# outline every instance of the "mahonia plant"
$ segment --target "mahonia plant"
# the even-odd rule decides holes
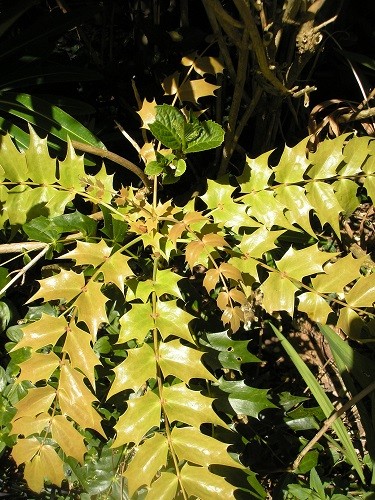
[[[30,148],[19,153],[8,134],[2,138],[0,147],[1,215],[3,233],[16,239],[25,234],[30,239],[18,245],[27,270],[45,256],[55,263],[42,267],[43,277],[27,303],[32,305],[26,318],[8,330],[10,359],[8,374],[15,381],[4,395],[7,417],[2,419],[13,445],[12,455],[32,490],[42,492],[45,481],[59,485],[64,481],[85,483],[84,477],[98,449],[116,465],[105,487],[114,492],[125,478],[129,497],[143,494],[148,499],[200,498],[209,500],[234,497],[238,474],[247,474],[248,488],[244,490],[255,498],[265,498],[266,494],[253,475],[227,447],[236,442],[235,415],[258,417],[260,411],[274,407],[264,390],[250,387],[241,380],[218,379],[225,369],[235,371],[240,379],[242,363],[259,361],[247,349],[248,340],[235,341],[230,337],[239,330],[251,332],[260,309],[270,316],[279,312],[306,314],[314,322],[336,324],[351,337],[353,322],[358,336],[372,331],[371,308],[375,299],[375,278],[368,255],[343,255],[324,249],[323,229],[329,226],[340,240],[342,220],[352,214],[360,202],[358,195],[375,199],[373,139],[344,136],[322,143],[317,153],[306,155],[307,139],[291,149],[286,147],[276,167],[269,167],[269,153],[248,161],[241,177],[209,180],[206,194],[182,207],[158,197],[158,178],[167,181],[184,170],[185,155],[221,145],[224,131],[214,122],[201,120],[167,105],[143,109],[143,122],[168,151],[148,152],[146,174],[154,177],[154,191],[147,196],[142,188],[123,187],[117,192],[104,166],[96,176],[86,174],[83,156],[78,156],[70,143],[65,161],[50,158],[46,141],[31,131]],[[191,307],[188,289],[194,289],[221,314],[223,332],[211,331],[204,306]],[[2,293],[13,283],[10,276],[0,273]],[[94,212],[89,217],[76,208],[90,202]],[[204,282],[189,280],[198,265]],[[39,253],[31,261],[27,254],[38,249]],[[213,363],[204,352],[217,353]]]

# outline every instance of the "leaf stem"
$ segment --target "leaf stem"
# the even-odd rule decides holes
[[[102,158],[107,158],[115,163],[120,165],[133,173],[140,178],[146,189],[149,193],[151,190],[151,185],[149,180],[145,173],[137,166],[132,162],[110,151],[83,143],[76,141],[71,141],[74,148],[79,150],[85,152],[93,154]]]

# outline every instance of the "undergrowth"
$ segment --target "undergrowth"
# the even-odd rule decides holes
[[[13,255],[4,259],[0,270],[2,329],[10,340],[5,346],[11,360],[0,373],[2,388],[0,415],[3,449],[11,446],[14,462],[21,468],[30,490],[39,493],[52,484],[80,494],[80,498],[142,498],[155,499],[194,498],[266,498],[266,492],[249,465],[254,439],[244,427],[249,420],[256,422],[281,407],[290,422],[307,415],[304,400],[289,393],[272,400],[268,389],[259,386],[255,369],[253,379],[243,377],[244,366],[262,362],[251,350],[251,339],[263,328],[275,333],[318,404],[303,430],[322,427],[334,464],[344,461],[356,483],[370,489],[374,456],[371,438],[368,449],[360,452],[341,416],[287,338],[285,317],[305,317],[321,326],[347,388],[359,401],[372,390],[373,364],[334,333],[333,326],[363,345],[374,340],[375,277],[371,257],[354,241],[339,253],[338,248],[344,222],[363,202],[375,198],[373,139],[346,135],[322,143],[315,153],[306,154],[307,138],[293,148],[285,147],[278,164],[270,165],[270,153],[248,160],[242,174],[208,181],[206,191],[180,206],[162,196],[161,186],[175,182],[189,170],[189,155],[218,147],[225,137],[221,126],[210,120],[205,120],[182,108],[145,102],[140,112],[144,128],[152,133],[156,141],[146,142],[140,153],[147,164],[144,172],[129,162],[123,164],[139,177],[143,186],[115,188],[104,164],[96,175],[90,175],[75,149],[110,158],[111,154],[98,148],[69,141],[65,160],[51,159],[46,142],[30,129],[30,147],[21,153],[7,134],[0,139],[2,255]],[[303,498],[349,498],[351,483],[338,493],[320,479],[317,471],[322,444],[302,438],[295,457],[283,469],[293,479],[280,488],[282,497]],[[182,101],[213,92],[199,80],[195,87],[176,80],[169,82]],[[25,316],[16,318],[11,297],[20,289]],[[370,438],[374,432],[367,407],[363,407],[364,428]]]

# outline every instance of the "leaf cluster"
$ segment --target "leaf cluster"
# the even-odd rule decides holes
[[[286,148],[277,166],[269,167],[269,153],[248,162],[242,175],[232,180],[209,181],[206,194],[182,207],[160,200],[154,192],[151,201],[132,187],[116,191],[104,167],[96,177],[86,175],[83,158],[76,155],[70,144],[65,161],[51,159],[45,142],[32,131],[29,150],[20,154],[8,136],[3,137],[0,155],[4,228],[29,237],[22,245],[41,243],[42,252],[48,251],[56,263],[28,299],[39,313],[29,315],[12,336],[8,348],[12,360],[8,374],[15,379],[16,394],[6,399],[8,418],[3,422],[14,444],[12,454],[17,465],[25,464],[25,477],[32,490],[42,492],[45,480],[60,486],[67,479],[85,484],[85,463],[96,449],[95,440],[103,444],[103,452],[117,456],[113,483],[104,487],[116,490],[124,481],[130,497],[146,489],[146,498],[233,498],[238,487],[257,499],[266,496],[255,477],[248,471],[246,487],[238,478],[246,468],[227,451],[230,443],[239,454],[242,450],[232,423],[244,416],[258,419],[261,412],[275,408],[266,389],[248,386],[241,377],[242,364],[259,361],[247,351],[248,340],[236,340],[235,332],[251,332],[263,317],[276,313],[307,314],[313,322],[336,322],[346,334],[354,336],[352,325],[359,326],[360,337],[373,334],[372,308],[375,287],[368,256],[356,257],[326,250],[322,232],[329,226],[340,239],[342,218],[352,213],[360,202],[358,195],[374,196],[373,142],[370,138],[341,137],[326,144],[314,155],[305,155],[306,140],[292,148]],[[360,464],[340,420],[335,428],[349,461],[363,481]],[[227,331],[210,331],[210,314],[201,302],[194,307],[194,289],[219,313]],[[94,221],[103,220],[100,225],[74,208],[81,198],[96,208]],[[189,279],[198,267],[203,272],[199,284]],[[307,382],[319,402],[320,392]],[[234,379],[226,378],[227,373],[234,373]],[[326,416],[331,407],[326,403]]]

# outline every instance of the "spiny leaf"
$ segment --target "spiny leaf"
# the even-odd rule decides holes
[[[34,384],[41,380],[46,380],[48,381],[52,374],[59,365],[61,360],[53,352],[45,353],[39,353],[33,352],[30,358],[22,363],[20,365],[21,372],[18,376],[18,381],[28,380]]]
[[[149,129],[148,125],[149,123],[153,123],[155,120],[157,103],[156,102],[154,98],[154,100],[150,102],[145,99],[144,99],[142,107],[137,113],[138,113],[142,121],[142,128]]]
[[[205,467],[192,466],[187,463],[186,462],[181,471],[181,480],[184,487],[187,491],[189,495],[194,496],[203,500],[221,500],[225,498],[229,499],[234,498],[234,493],[236,487],[227,482],[223,477],[214,474]]]
[[[18,151],[9,134],[7,134],[2,136],[1,140],[0,157],[0,164],[4,178],[12,182],[22,182],[28,180],[28,169],[25,154]]]
[[[242,341],[229,338],[226,331],[208,334],[207,333],[207,338],[210,344],[210,346],[219,352],[219,360],[222,367],[229,369],[239,370],[242,363],[256,362],[260,362],[259,358],[249,352],[247,348],[249,341],[247,340]]]
[[[169,387],[164,387],[163,392],[163,396],[165,400],[165,411],[170,422],[176,421],[183,422],[189,425],[199,428],[202,423],[210,423],[226,427],[226,424],[217,416],[212,407],[212,403],[213,399],[202,395],[200,392],[190,390],[184,383],[179,383]]]
[[[274,169],[276,182],[281,183],[293,183],[300,182],[304,177],[304,175],[309,165],[311,164],[306,155],[306,149],[309,138],[306,138],[292,148],[285,146],[281,157],[278,164]]]
[[[171,295],[180,298],[182,298],[178,283],[182,278],[182,277],[175,273],[170,269],[165,269],[163,270],[158,270],[155,281],[149,279],[144,281],[136,280],[129,280],[127,284],[129,288],[127,295],[128,300],[132,300],[138,298],[147,303],[150,294],[154,291],[159,298],[164,295]]]
[[[114,283],[123,293],[125,280],[126,279],[134,274],[128,264],[130,257],[124,255],[120,252],[116,252],[108,258],[100,268],[100,272],[103,273],[105,284]]]
[[[191,378],[202,378],[207,380],[216,381],[216,379],[204,366],[201,360],[203,353],[190,347],[185,346],[177,339],[161,343],[159,350],[159,363],[164,376],[173,375],[177,377],[188,384]]]
[[[261,285],[261,289],[264,295],[262,305],[266,311],[270,314],[275,311],[285,311],[292,315],[294,310],[294,298],[295,294],[298,290],[297,286],[292,283],[288,278],[277,272],[270,272],[268,277]]]
[[[221,62],[217,58],[213,57],[200,57],[195,53],[186,56],[182,58],[181,63],[184,66],[192,66],[196,72],[202,76],[205,74],[209,74],[216,75],[220,73],[223,73],[224,67]]]
[[[124,343],[135,338],[138,343],[142,343],[147,335],[155,326],[154,320],[152,317],[152,309],[150,303],[141,304],[137,303],[133,303],[131,309],[120,318],[120,331],[118,343]]]
[[[168,444],[166,437],[159,433],[157,433],[150,438],[145,440],[138,448],[135,455],[123,475],[127,479],[129,496],[132,496],[139,487],[143,485],[150,487],[151,482],[161,468],[167,464]]]
[[[307,184],[306,190],[307,194],[307,198],[313,207],[322,225],[329,223],[332,228],[340,239],[339,215],[343,210],[337,199],[336,199],[333,187],[325,182],[316,181]]]
[[[66,339],[62,350],[69,355],[72,368],[78,368],[89,380],[93,388],[95,388],[95,366],[101,364],[91,345],[92,340],[92,336],[88,333],[77,327],[76,323],[72,322],[68,326]]]
[[[152,348],[149,344],[143,344],[143,346],[139,348],[134,348],[127,351],[128,356],[124,361],[116,366],[113,370],[115,373],[115,379],[108,394],[107,399],[116,394],[122,391],[129,389],[136,391],[150,378],[156,378],[156,363],[154,350]]]
[[[178,479],[176,475],[170,472],[162,472],[157,480],[153,482],[146,496],[147,500],[175,500],[176,498],[178,483]]]
[[[339,316],[336,327],[339,328],[351,339],[359,341],[363,338],[363,333],[366,327],[366,323],[354,310],[349,307],[343,307],[340,311]]]
[[[59,445],[66,455],[75,458],[78,462],[83,463],[83,457],[87,450],[84,444],[84,438],[73,426],[72,422],[68,421],[66,417],[62,415],[55,415],[51,421],[51,431],[53,440]]]
[[[318,273],[323,271],[322,264],[333,258],[337,254],[320,251],[317,244],[299,250],[295,250],[291,246],[280,260],[276,261],[276,264],[279,270],[287,276],[296,280],[301,281],[303,277]]]
[[[33,182],[44,184],[53,184],[56,180],[56,160],[51,158],[49,155],[47,143],[47,138],[41,139],[35,132],[31,126],[29,127],[30,135],[30,143],[28,148],[25,153],[26,162],[28,167],[30,178]]]
[[[24,416],[36,416],[42,413],[47,413],[51,406],[56,396],[56,391],[52,386],[47,385],[43,387],[33,388],[29,388],[27,395],[23,398],[17,403],[15,405],[17,412],[13,420],[15,421],[20,418]]]
[[[184,460],[201,466],[208,467],[213,464],[217,464],[239,468],[244,468],[241,464],[237,462],[228,454],[227,449],[228,445],[202,433],[199,429],[192,427],[174,427],[171,434],[173,448],[180,461]]]
[[[165,301],[163,302],[159,301],[157,308],[157,315],[155,323],[164,341],[171,335],[178,337],[194,344],[194,341],[189,330],[188,324],[194,317],[179,307],[177,305],[177,301]]]
[[[372,307],[375,301],[375,273],[374,273],[367,276],[361,277],[345,297],[347,302],[350,306],[357,307]]]
[[[132,442],[136,445],[138,445],[147,432],[154,427],[159,428],[160,422],[161,403],[159,397],[151,391],[147,391],[145,395],[132,399],[127,401],[128,407],[124,414],[121,415],[115,427],[117,435],[112,446],[117,447]]]
[[[259,418],[259,413],[265,409],[277,407],[267,398],[268,389],[260,389],[247,386],[243,381],[221,381],[219,385],[220,389],[229,393],[229,403],[237,415],[248,415],[254,418]]]
[[[109,299],[101,292],[102,284],[94,281],[90,280],[85,287],[82,288],[81,292],[76,301],[75,304],[78,310],[79,321],[83,321],[87,326],[91,334],[93,342],[95,342],[98,330],[101,324],[108,322],[105,305]]]
[[[116,193],[113,187],[113,179],[114,175],[109,175],[103,163],[100,171],[94,176],[86,176],[85,181],[88,185],[87,190],[86,190],[89,195],[91,200],[95,203],[111,203],[113,197]]]
[[[91,403],[97,400],[92,393],[83,382],[84,376],[76,370],[72,368],[69,364],[65,363],[61,368],[61,372],[58,390],[58,399],[62,413],[67,415],[83,428],[90,428],[95,430],[100,434],[105,437],[104,433],[101,426],[101,417],[93,407]]]
[[[246,158],[246,164],[243,172],[241,176],[237,177],[237,180],[240,186],[242,193],[253,193],[267,188],[269,184],[269,179],[273,172],[268,165],[268,160],[272,151],[269,151],[254,159]]]
[[[327,179],[334,176],[338,167],[344,159],[342,152],[344,142],[348,139],[348,134],[343,134],[332,140],[327,140],[322,142],[316,152],[309,154],[309,159],[313,166],[306,172],[311,179]]]
[[[364,136],[362,137],[354,136],[345,144],[343,153],[344,157],[344,161],[342,166],[339,171],[339,174],[343,176],[349,176],[358,174],[361,170],[361,168],[365,162],[366,159],[371,152],[369,150],[369,137]]]
[[[78,295],[82,290],[85,285],[85,280],[82,273],[78,274],[72,271],[68,271],[61,269],[60,273],[42,280],[38,280],[41,288],[31,297],[27,303],[32,302],[42,297],[45,302],[58,299],[64,299],[68,302]]]
[[[201,197],[210,210],[210,214],[213,218],[214,222],[222,227],[222,225],[234,230],[237,230],[241,227],[257,227],[259,224],[247,214],[247,209],[246,205],[234,201],[232,197],[235,188],[229,185],[226,179],[217,181],[208,180],[208,188],[206,194]]]
[[[316,235],[311,226],[310,221],[310,212],[313,208],[307,198],[303,187],[294,185],[288,185],[284,186],[279,186],[276,195],[277,200],[287,207],[286,216],[290,223],[297,224],[310,235],[316,238]]]
[[[358,197],[357,198],[358,184],[350,179],[340,179],[332,184],[335,191],[335,195],[340,205],[343,209],[343,214],[345,218],[348,218],[356,209],[359,205],[360,201]]]
[[[298,296],[299,303],[298,308],[299,312],[304,312],[308,315],[310,319],[316,322],[322,323],[326,323],[329,314],[333,312],[333,311],[325,299],[316,293],[311,292],[307,292]]]
[[[286,231],[272,231],[268,230],[264,225],[248,235],[244,235],[239,245],[240,250],[245,254],[250,256],[254,258],[261,258],[263,254],[275,248],[276,248],[275,241]]]
[[[86,175],[84,167],[84,157],[77,155],[73,147],[69,138],[68,139],[68,144],[66,156],[64,160],[59,162],[59,182],[62,187],[80,192],[84,190],[82,180]]]
[[[288,221],[284,214],[287,207],[279,201],[271,191],[260,191],[258,192],[252,193],[245,195],[242,201],[249,205],[248,214],[253,217],[259,222],[265,225],[267,229],[272,229],[273,226],[279,226],[286,229],[295,230],[297,229]]]
[[[360,269],[366,258],[365,256],[358,259],[353,258],[351,254],[345,256],[340,258],[334,263],[329,263],[324,266],[324,274],[320,274],[312,279],[312,284],[315,290],[324,293],[342,293],[346,285],[360,277]]]
[[[107,260],[111,252],[111,248],[106,244],[104,240],[100,240],[100,241],[96,243],[92,243],[77,241],[77,245],[75,249],[65,254],[59,258],[75,260],[77,266],[86,265],[91,265],[96,268]]]
[[[68,324],[64,316],[56,317],[52,316],[42,313],[41,319],[22,327],[23,337],[12,350],[13,351],[23,347],[29,347],[35,350],[48,345],[55,345],[58,340],[66,331]]]
[[[36,416],[25,416],[18,418],[12,422],[12,429],[10,434],[22,435],[26,438],[34,434],[41,434],[44,429],[50,425],[51,417],[48,413],[41,413]]]
[[[65,477],[63,465],[63,462],[53,447],[47,444],[42,444],[37,455],[29,462],[25,463],[24,477],[27,482],[30,489],[37,492],[41,492],[44,486],[44,481],[45,479],[56,485],[60,486]]]
[[[205,79],[198,79],[196,80],[186,80],[178,89],[177,94],[181,101],[187,101],[198,105],[198,101],[201,97],[212,96],[216,97],[214,93],[220,86],[208,83]]]

